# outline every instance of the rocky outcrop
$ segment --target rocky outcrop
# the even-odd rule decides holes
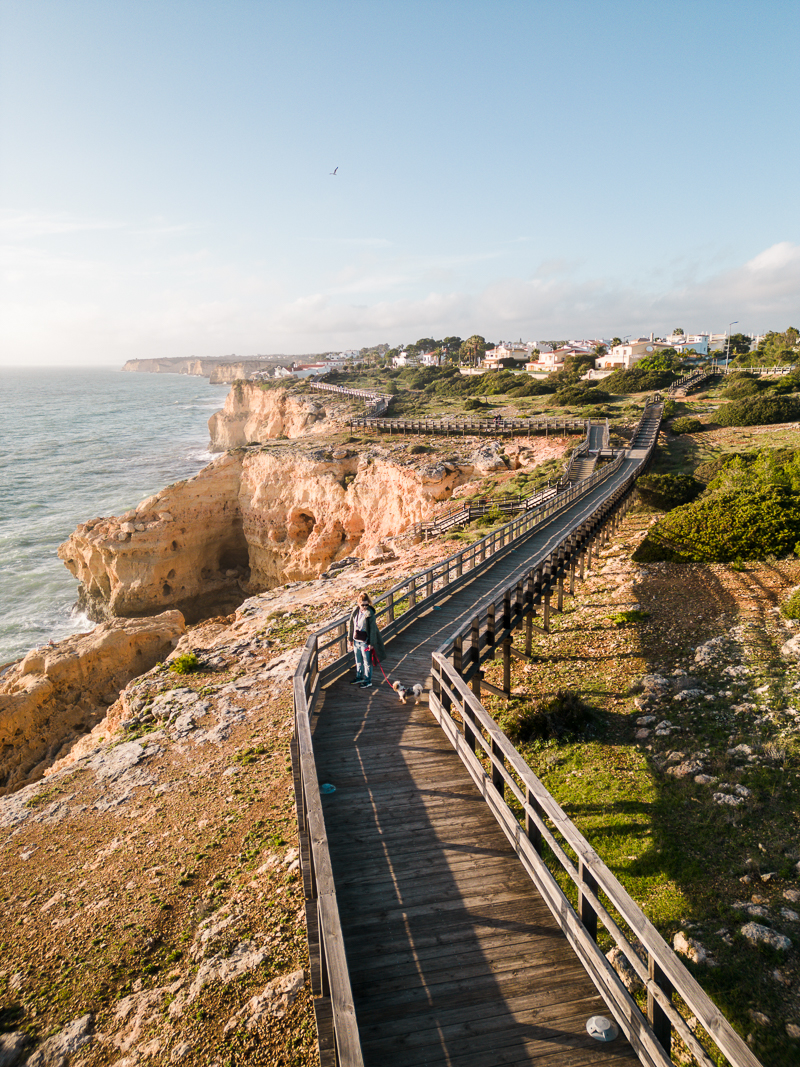
[[[286,582],[317,577],[333,563],[351,555],[364,558],[369,551],[428,515],[437,501],[450,499],[454,488],[471,478],[474,467],[453,462],[426,465],[378,448],[363,454],[346,448],[318,449],[277,445],[224,454],[191,479],[169,487],[120,517],[94,519],[80,526],[59,549],[59,556],[78,580],[80,605],[94,618],[147,615],[175,607],[191,622],[217,614],[227,614],[247,596]]]
[[[189,481],[175,483],[119,517],[96,518],[79,525],[69,539],[59,547],[59,556],[79,582],[79,604],[92,619],[145,616],[167,608],[178,608],[190,622],[214,613],[226,614],[245,598],[240,583],[248,577],[248,549],[242,527],[242,516],[238,501],[242,462],[241,456],[228,455],[217,458]]]
[[[55,645],[33,650],[5,674],[0,685],[0,796],[41,777],[46,767],[78,738],[89,731],[106,716],[107,710],[130,680],[148,670],[171,652],[185,630],[184,619],[178,611],[170,611],[153,618],[110,621],[99,626],[89,634],[75,635]]]
[[[341,428],[327,418],[325,409],[321,404],[303,397],[290,396],[282,387],[265,389],[256,383],[237,381],[229,393],[222,410],[213,414],[209,420],[210,451],[217,452],[278,438],[296,438],[312,432],[317,434]]]

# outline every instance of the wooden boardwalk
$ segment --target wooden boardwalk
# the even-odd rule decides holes
[[[322,796],[334,878],[365,1065],[372,1067],[435,1065],[486,1067],[497,1064],[533,1064],[558,1067],[639,1062],[623,1037],[604,1045],[586,1034],[588,1017],[609,1012],[511,848],[478,789],[425,704],[401,704],[377,668],[371,691],[349,685],[350,674],[325,690],[313,731],[319,781],[334,784],[336,792]],[[476,606],[547,556],[561,537],[597,505],[591,492],[444,602],[416,620],[388,644],[386,665],[392,680],[429,683],[431,653],[474,614]],[[615,479],[628,474],[628,460]],[[598,487],[598,495],[607,495],[608,485]]]

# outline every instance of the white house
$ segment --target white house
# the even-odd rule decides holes
[[[392,357],[392,362],[394,367],[400,367],[415,366],[419,365],[419,356],[410,353],[406,350],[404,350]]]
[[[431,351],[420,354],[419,359],[422,365],[429,367],[439,366],[441,363],[441,355],[435,351]]]
[[[683,334],[671,334],[666,341],[680,353],[686,352],[692,348],[697,355],[708,355],[710,334],[685,335]]]
[[[598,357],[595,361],[595,369],[602,370],[630,369],[635,363],[644,358],[668,347],[673,347],[664,342],[656,341],[651,337],[649,338],[640,338],[612,347],[605,356]]]
[[[554,350],[550,349],[545,351],[541,351],[536,359],[531,360],[525,364],[525,370],[532,373],[541,372],[549,373],[559,370],[563,368],[566,357],[570,350],[566,348],[562,348]]]

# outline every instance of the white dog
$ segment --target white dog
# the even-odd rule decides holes
[[[417,683],[411,686],[405,686],[399,681],[393,682],[393,688],[398,694],[400,701],[404,704],[408,702],[409,696],[413,696],[415,704],[419,703],[419,699],[424,691],[423,685]]]

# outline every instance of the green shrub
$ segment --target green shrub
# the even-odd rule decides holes
[[[731,400],[738,400],[757,395],[762,391],[762,383],[751,375],[738,374],[728,378],[722,390],[722,395]]]
[[[511,713],[505,724],[506,733],[515,744],[529,742],[535,739],[561,738],[571,734],[580,734],[596,722],[596,712],[574,692],[567,690],[560,690],[551,699],[523,707]]]
[[[169,668],[172,672],[183,675],[192,673],[201,669],[201,664],[194,652],[188,652],[179,656],[169,664]]]
[[[769,486],[754,490],[718,492],[705,495],[697,501],[672,510],[652,528],[632,557],[637,561],[671,560],[678,562],[725,562],[762,559],[771,554],[782,558],[791,554],[800,537],[800,502],[793,491],[783,486]]]
[[[419,443],[411,446],[408,451],[410,455],[426,454],[434,451],[433,447]]]
[[[639,366],[635,366],[627,370],[618,370],[603,379],[603,385],[610,393],[621,394],[649,391],[665,388],[677,377],[672,370],[658,370]]]
[[[609,620],[617,627],[621,627],[631,623],[641,622],[646,620],[650,617],[649,613],[639,610],[632,609],[615,613],[609,616]]]
[[[683,434],[697,433],[703,430],[703,425],[699,419],[691,417],[682,417],[674,420],[671,424],[670,428],[673,433],[678,435]]]
[[[611,400],[611,394],[588,382],[579,382],[559,389],[555,396],[555,403],[560,406],[579,404],[600,404]]]
[[[780,609],[781,613],[785,618],[795,620],[800,619],[800,589],[796,589],[787,600],[782,603]]]
[[[703,488],[702,484],[689,474],[645,474],[638,479],[636,486],[640,497],[644,503],[665,511],[689,502],[697,497]]]
[[[717,424],[728,427],[762,425],[794,421],[800,418],[800,400],[790,396],[775,396],[761,395],[756,397],[748,398],[725,405],[718,409],[715,418]]]
[[[550,394],[556,392],[556,386],[547,379],[538,379],[529,378],[509,391],[508,395],[512,397],[530,397]]]

